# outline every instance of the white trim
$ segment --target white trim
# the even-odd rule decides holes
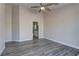
[[[69,44],[59,41],[51,39],[47,39],[58,43],[68,46],[69,46],[73,48],[79,49],[79,47],[74,45]]]
[[[22,39],[24,40],[16,40],[8,41],[5,43],[14,41],[17,42],[22,42],[32,40],[34,39],[24,39],[26,40]],[[41,39],[46,39],[44,38],[38,38]]]
[[[18,40],[18,42],[20,42],[32,40],[33,39],[25,39],[21,40]]]
[[[0,55],[1,55],[5,48],[5,43],[0,50]]]

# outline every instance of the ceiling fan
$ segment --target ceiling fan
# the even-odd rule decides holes
[[[49,6],[54,5],[58,5],[58,3],[40,3],[40,6],[33,6],[30,8],[39,8],[40,9],[39,12],[44,11],[50,11],[52,10],[48,8]]]

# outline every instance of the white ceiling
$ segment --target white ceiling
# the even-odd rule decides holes
[[[40,6],[40,3],[12,3],[12,5],[20,5],[25,7],[28,8],[35,10],[38,10],[38,8],[31,8],[31,6]],[[47,8],[53,9],[58,8],[59,8],[59,7],[71,4],[72,3],[59,3],[59,5],[52,5]],[[11,4],[11,3],[10,2],[10,4]],[[44,2],[44,4],[45,4],[45,3]]]
[[[29,8],[32,6],[40,6],[40,4],[38,3],[27,3],[25,4],[21,4],[19,5],[23,5]],[[60,5],[55,5],[49,6],[53,8],[54,8],[59,6],[64,4],[58,4]]]
[[[13,3],[13,5],[21,5],[26,7],[29,8],[32,6],[40,6],[40,3]],[[53,5],[48,8],[57,8],[61,6],[69,4],[70,3],[59,3],[59,5]]]

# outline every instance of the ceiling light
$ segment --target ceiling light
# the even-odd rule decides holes
[[[45,7],[41,7],[41,10],[45,10]]]

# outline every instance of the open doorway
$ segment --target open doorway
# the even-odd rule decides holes
[[[39,29],[38,22],[34,21],[33,24],[33,40],[38,40],[39,38]]]

